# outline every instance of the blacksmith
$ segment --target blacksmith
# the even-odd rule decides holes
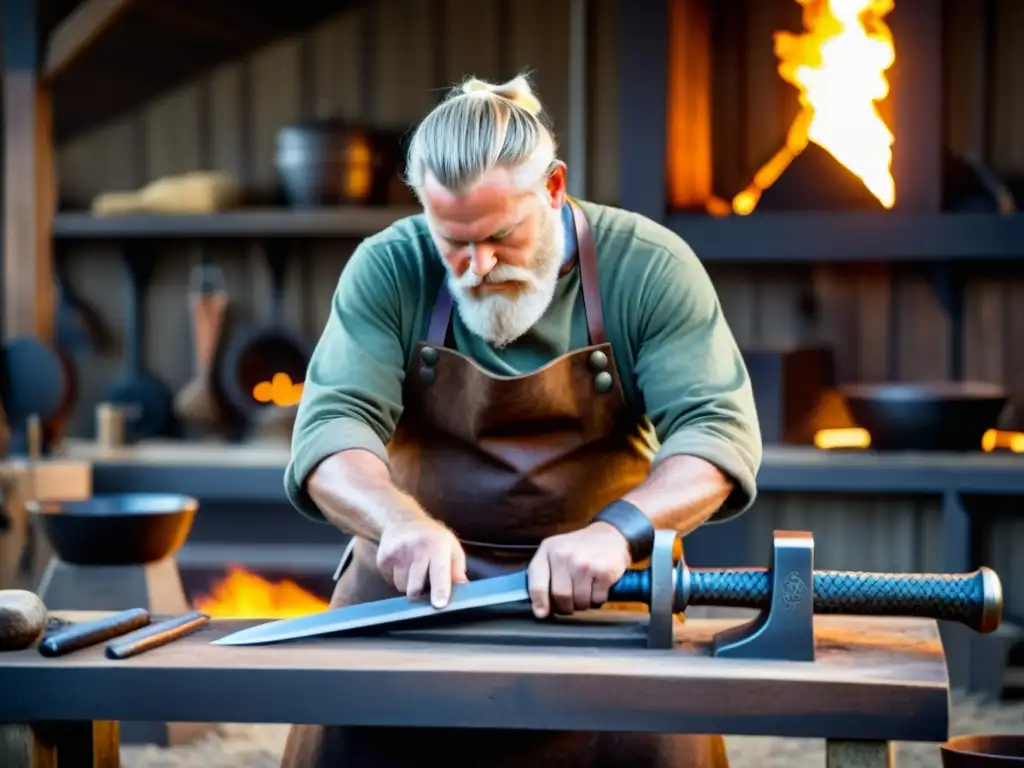
[[[688,533],[706,522],[740,514],[752,503],[761,455],[760,435],[748,374],[707,273],[685,241],[656,223],[628,211],[566,197],[567,172],[541,104],[522,76],[499,86],[470,79],[421,121],[410,143],[406,175],[424,210],[360,243],[340,276],[328,319],[309,366],[286,476],[287,495],[301,512],[355,536],[340,565],[332,607],[406,594],[445,604],[454,583],[527,567],[535,616],[599,607],[628,566],[649,556],[655,527]],[[721,736],[376,729],[295,726],[282,764],[288,768],[451,766],[546,766],[660,768],[728,766]]]

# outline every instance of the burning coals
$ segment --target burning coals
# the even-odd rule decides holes
[[[121,764],[126,768],[278,768],[289,726],[275,725],[224,725],[198,743],[171,749],[148,747],[123,747]],[[727,742],[731,768],[818,768],[825,764],[824,742],[820,740],[759,737],[728,737]],[[971,733],[1024,733],[1024,703],[985,704],[953,694],[951,731],[955,735]],[[937,745],[899,743],[897,747],[897,764],[906,768],[940,768],[942,762]]]

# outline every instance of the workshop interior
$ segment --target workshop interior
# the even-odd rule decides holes
[[[7,0],[3,5],[3,343],[0,372],[0,768],[75,765],[145,768],[278,765],[289,723],[724,733],[732,768],[1010,765],[1024,762],[1024,556],[1024,313],[1024,6],[1021,0],[632,0]],[[403,180],[411,129],[465,76],[501,83],[525,72],[551,117],[571,196],[640,213],[684,239],[705,267],[750,377],[764,447],[753,507],[680,538],[659,530],[650,557],[613,587],[612,598],[633,608],[541,622],[519,608],[528,597],[524,574],[457,586],[465,600],[444,614],[402,598],[323,623],[349,536],[298,513],[285,496],[284,475],[305,378],[342,272],[360,242],[423,208]]]

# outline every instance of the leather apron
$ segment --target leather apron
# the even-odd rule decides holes
[[[405,377],[403,413],[388,448],[392,480],[458,536],[467,554],[467,575],[471,580],[525,568],[543,538],[584,527],[599,510],[642,482],[649,474],[651,458],[638,417],[626,406],[604,325],[593,236],[583,213],[573,204],[582,290],[590,345],[567,353],[531,373],[514,377],[494,376],[454,349],[450,341],[452,298],[443,279],[425,341],[418,342]],[[410,768],[439,765],[481,768],[569,766],[576,768],[728,768],[723,738],[709,735],[295,725],[289,735],[281,768]],[[397,592],[378,575],[375,544],[354,538],[342,559],[331,608],[397,596]]]

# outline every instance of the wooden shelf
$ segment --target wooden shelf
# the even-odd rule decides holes
[[[751,215],[718,218],[696,215],[669,215],[666,225],[685,239],[704,262],[772,262],[776,263],[853,262],[935,262],[970,260],[1010,260],[1024,258],[1024,214],[944,213],[939,214],[827,212],[755,213]]]
[[[963,493],[1024,494],[1024,455],[1001,453],[885,453],[870,451],[827,452],[812,448],[766,445],[757,484],[763,493],[897,493],[941,495],[950,490]],[[92,463],[95,493],[145,491],[183,493],[213,501],[285,501],[282,477],[291,452],[288,443],[231,444],[176,441],[154,441],[108,450],[87,439],[66,439],[58,451],[60,457]]]
[[[376,233],[398,220],[421,210],[414,207],[341,207],[328,209],[255,209],[203,215],[133,214],[100,217],[85,213],[60,213],[55,217],[54,236],[58,241],[79,240],[166,239],[327,238],[363,237]]]
[[[796,213],[759,213],[721,218],[696,215],[668,215],[666,225],[685,239],[704,262],[764,263],[865,262],[942,262],[968,260],[1012,260],[1024,257],[1024,214],[1009,215],[966,213],[925,214],[804,212]],[[176,239],[361,238],[380,231],[401,218],[419,212],[419,207],[352,207],[324,209],[255,209],[205,215],[139,214],[99,217],[86,213],[58,213],[53,233],[57,241],[149,239]]]

